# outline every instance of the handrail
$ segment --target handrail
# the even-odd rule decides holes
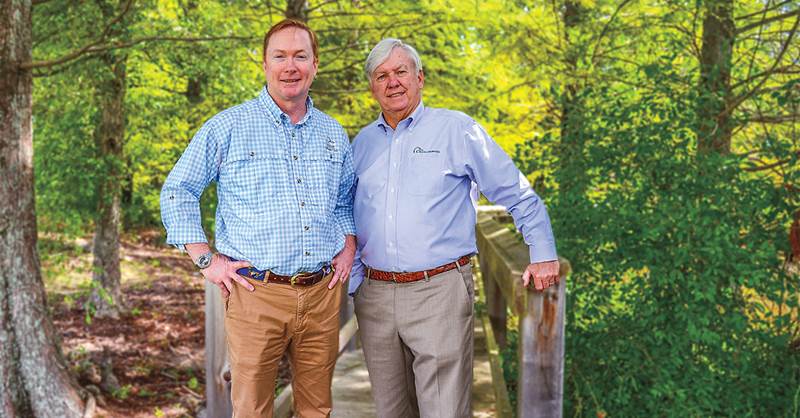
[[[507,306],[518,317],[519,345],[518,357],[519,373],[517,387],[517,416],[521,418],[534,417],[562,417],[563,400],[564,326],[566,279],[571,267],[567,260],[561,258],[560,284],[541,292],[523,287],[520,279],[529,261],[528,248],[506,224],[512,220],[501,207],[491,210],[480,209],[478,216],[477,237],[479,252],[479,262],[486,300],[487,311],[496,342],[501,347],[505,347],[507,326],[506,316]]]

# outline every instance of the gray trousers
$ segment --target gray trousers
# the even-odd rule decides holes
[[[473,317],[474,283],[471,264],[429,278],[411,283],[399,283],[370,280],[363,281],[354,297],[355,311],[377,411],[378,418],[402,418],[413,417],[434,418],[471,418],[471,394],[473,359]]]

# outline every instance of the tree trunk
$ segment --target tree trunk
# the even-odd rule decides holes
[[[57,337],[49,317],[36,247],[36,224],[33,179],[33,152],[31,116],[32,76],[30,70],[20,70],[18,65],[31,60],[31,2],[5,0],[0,3],[0,197],[0,307],[0,417],[79,417],[83,415],[83,404],[77,385],[68,372],[57,344]]]
[[[565,58],[566,73],[564,83],[564,90],[561,100],[561,110],[559,156],[560,163],[558,183],[561,196],[576,199],[583,197],[588,180],[586,163],[584,154],[585,138],[580,134],[583,115],[580,94],[581,86],[577,76],[580,56],[586,50],[570,36],[579,30],[585,18],[585,11],[578,2],[569,0],[565,4],[563,18],[564,22]]]
[[[121,289],[120,244],[121,198],[124,179],[124,162],[123,149],[125,130],[125,117],[124,104],[126,92],[126,70],[127,54],[112,51],[101,56],[102,68],[98,89],[101,113],[100,119],[96,132],[97,149],[105,171],[98,185],[98,198],[93,247],[93,283],[92,302],[97,317],[119,318],[119,314],[127,309]],[[105,3],[102,7],[106,20],[110,20],[118,10]],[[124,27],[115,31],[115,36],[124,33]],[[124,25],[124,20],[118,24]]]
[[[696,129],[698,151],[702,153],[714,152],[723,153],[730,153],[732,130],[730,107],[731,99],[730,78],[735,28],[733,17],[733,0],[706,0],[703,27],[700,67],[701,75],[698,90],[699,96],[696,113],[697,114]]]
[[[125,130],[124,104],[126,89],[126,55],[116,56],[112,53],[103,57],[102,61],[107,65],[110,75],[100,82],[99,90],[101,103],[101,120],[96,132],[100,159],[104,163],[105,173],[98,186],[98,200],[95,235],[93,245],[94,264],[93,273],[94,287],[92,299],[98,317],[110,317],[117,318],[126,308],[121,290],[120,249],[120,230],[121,198],[123,178],[123,142]]]
[[[285,12],[285,17],[298,20],[305,22],[308,20],[308,16],[309,8],[307,0],[287,0],[287,6]]]

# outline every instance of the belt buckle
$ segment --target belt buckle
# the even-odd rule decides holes
[[[392,276],[392,281],[395,283],[397,283],[396,274],[395,272],[391,272]]]
[[[290,277],[290,285],[294,286],[297,282],[297,279],[303,275],[300,273],[296,273]]]

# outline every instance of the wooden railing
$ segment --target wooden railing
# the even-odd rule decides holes
[[[232,416],[232,408],[230,394],[230,366],[228,361],[224,327],[224,311],[219,288],[206,283],[205,294],[205,305],[206,399],[206,418],[227,418]],[[353,314],[351,298],[342,292],[343,296],[340,313],[341,326],[339,336],[339,348],[338,355],[355,348],[353,340],[357,330],[356,318]],[[289,384],[274,401],[274,418],[289,418],[292,414],[292,389]]]
[[[498,418],[511,416],[511,409],[505,384],[499,362],[499,350],[506,346],[507,320],[507,309],[518,317],[519,346],[518,353],[517,417],[562,417],[564,348],[564,324],[566,279],[571,265],[561,258],[560,284],[540,292],[522,286],[521,277],[529,261],[528,248],[507,225],[512,220],[502,208],[481,208],[478,215],[477,237],[479,252],[479,263],[487,314],[483,317],[494,383]]]

